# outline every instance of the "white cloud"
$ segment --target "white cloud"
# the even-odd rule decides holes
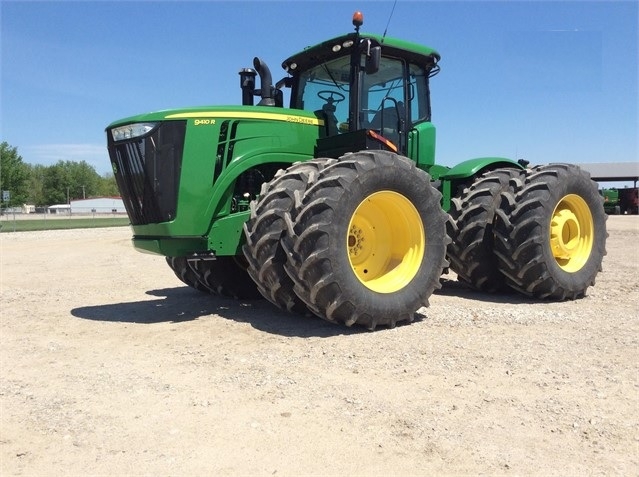
[[[19,153],[23,158],[25,163],[34,164],[51,165],[61,160],[79,162],[84,161],[93,166],[100,175],[111,170],[107,149],[105,144],[42,144],[40,145],[23,146],[19,148]]]

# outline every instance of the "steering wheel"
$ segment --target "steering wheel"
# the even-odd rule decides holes
[[[330,104],[336,104],[344,100],[345,100],[345,95],[339,92],[335,91],[326,90],[322,90],[317,93],[318,97],[323,100]]]

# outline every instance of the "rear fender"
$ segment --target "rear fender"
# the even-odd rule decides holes
[[[451,198],[459,194],[460,190],[467,186],[476,177],[487,171],[502,168],[513,168],[522,170],[525,168],[518,163],[508,158],[492,157],[483,157],[467,160],[458,164],[439,176],[441,182],[442,200],[442,206],[445,211],[449,211],[451,206]]]
[[[487,170],[491,170],[499,168],[514,168],[522,170],[525,168],[515,161],[507,158],[495,157],[482,157],[478,158],[470,159],[458,164],[450,169],[444,174],[440,176],[440,179],[452,181],[476,176]]]

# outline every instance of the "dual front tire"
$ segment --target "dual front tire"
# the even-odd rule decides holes
[[[289,309],[288,302],[273,299],[273,284],[261,270],[260,262],[277,263],[270,276],[277,277],[279,289],[286,288],[285,296],[294,296],[296,304],[302,303],[308,311],[326,320],[350,325],[357,324],[372,330],[379,326],[394,327],[397,323],[411,321],[417,309],[428,304],[428,298],[439,285],[439,277],[447,263],[445,259],[447,240],[445,225],[447,218],[440,205],[441,195],[430,183],[430,177],[406,158],[385,151],[365,151],[346,155],[339,159],[317,159],[292,167],[265,187],[261,199],[251,210],[251,217],[244,227],[247,240],[244,253],[250,265],[249,272],[266,298],[283,308]],[[260,227],[264,216],[274,209],[267,204],[275,204],[280,182],[295,186],[290,198],[279,202],[282,206],[277,212],[276,226]],[[265,241],[270,242],[268,254],[262,246]]]

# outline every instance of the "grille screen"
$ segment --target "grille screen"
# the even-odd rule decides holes
[[[108,149],[117,184],[132,225],[140,225],[170,221],[176,218],[177,199],[185,133],[186,121],[168,121],[161,124],[148,135],[130,140],[114,142],[108,130]]]

